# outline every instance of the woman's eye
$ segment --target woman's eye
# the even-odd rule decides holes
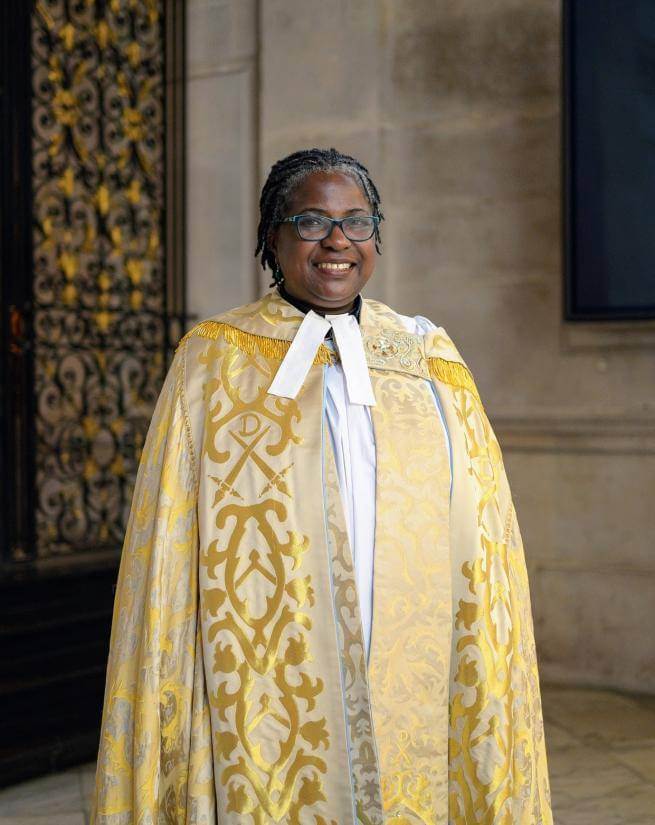
[[[302,225],[308,227],[315,227],[319,226],[323,223],[320,218],[315,218],[308,216],[302,216],[301,221]]]

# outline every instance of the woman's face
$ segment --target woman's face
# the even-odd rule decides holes
[[[374,238],[361,242],[350,241],[338,226],[333,226],[331,234],[322,241],[306,241],[299,238],[292,223],[278,225],[273,235],[271,244],[283,274],[285,287],[293,296],[327,312],[348,309],[373,273],[376,253]],[[300,214],[313,213],[339,219],[351,215],[371,215],[371,206],[357,183],[345,173],[316,172],[303,179],[291,195],[286,217]],[[347,269],[337,266],[345,263],[349,265]]]

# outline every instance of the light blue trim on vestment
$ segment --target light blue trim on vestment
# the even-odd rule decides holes
[[[449,457],[450,477],[450,498],[452,501],[453,483],[453,458],[451,441],[445,417],[440,399],[435,387],[431,380],[429,381],[430,387],[435,400],[443,428],[447,444]]]

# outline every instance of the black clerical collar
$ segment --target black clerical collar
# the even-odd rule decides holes
[[[324,317],[327,311],[322,311],[313,307],[307,303],[291,295],[285,288],[283,284],[279,284],[277,288],[281,297],[300,311],[305,314],[311,309],[318,314]],[[361,295],[357,294],[353,306],[347,314],[354,315],[360,324],[360,319],[362,303]]]

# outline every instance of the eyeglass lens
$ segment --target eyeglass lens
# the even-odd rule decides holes
[[[299,235],[306,240],[321,240],[327,237],[331,233],[333,224],[329,218],[313,215],[303,215],[298,218],[297,225]],[[368,240],[374,232],[375,222],[371,216],[351,216],[344,219],[341,224],[342,231],[349,240],[358,241]]]

